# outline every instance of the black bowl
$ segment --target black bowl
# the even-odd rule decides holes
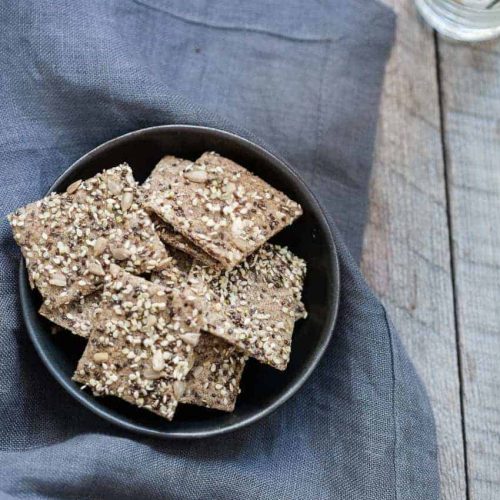
[[[305,214],[272,240],[287,245],[294,253],[305,259],[308,269],[303,298],[309,314],[307,318],[298,322],[294,331],[291,360],[286,371],[282,372],[250,359],[244,373],[241,392],[234,412],[230,414],[188,405],[180,405],[173,422],[169,422],[145,410],[141,410],[114,397],[96,398],[70,380],[84,346],[84,340],[74,335],[63,333],[51,335],[49,323],[37,313],[41,300],[39,294],[30,289],[23,261],[20,270],[20,289],[22,309],[27,328],[35,347],[48,369],[69,393],[84,405],[100,416],[126,429],[162,438],[191,438],[212,436],[240,428],[269,414],[293,395],[306,380],[319,361],[330,339],[336,318],[339,298],[339,271],[335,245],[324,214],[317,201],[296,173],[283,162],[262,148],[238,136],[219,130],[203,127],[174,125],[153,127],[132,132],[107,142],[82,157],[57,179],[49,191],[62,191],[75,180],[88,178],[101,171],[123,162],[129,163],[137,180],[142,182],[161,157],[168,154],[194,160],[205,151],[213,150],[241,164],[301,204]]]

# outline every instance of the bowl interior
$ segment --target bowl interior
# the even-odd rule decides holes
[[[29,289],[24,265],[21,271],[21,299],[28,330],[43,360],[50,370],[72,395],[105,418],[133,430],[164,437],[198,437],[221,433],[247,424],[270,412],[291,396],[305,380],[318,361],[331,335],[338,305],[339,279],[335,247],[324,217],[315,200],[294,173],[278,159],[250,142],[228,133],[208,128],[185,126],[162,126],[134,132],[108,142],[82,157],[55,182],[51,190],[63,191],[67,185],[80,178],[88,178],[101,171],[123,162],[129,163],[137,180],[142,183],[162,156],[169,154],[194,160],[207,150],[213,150],[241,164],[302,205],[305,214],[271,241],[285,245],[307,262],[308,269],[303,296],[309,316],[295,324],[291,358],[287,371],[281,372],[250,359],[243,376],[242,389],[235,411],[230,414],[188,405],[180,405],[173,422],[168,422],[147,411],[138,409],[116,398],[95,398],[70,380],[85,345],[84,339],[65,333],[51,335],[49,322],[36,313],[41,303],[40,296]]]

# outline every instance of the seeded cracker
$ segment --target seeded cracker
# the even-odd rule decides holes
[[[161,267],[167,254],[163,245],[155,233],[151,220],[144,210],[139,207],[137,184],[128,165],[122,164],[83,182],[78,181],[70,185],[65,193],[52,195],[19,209],[9,216],[15,240],[19,245],[25,258],[30,278],[43,296],[48,307],[56,307],[92,293],[99,287],[110,263],[115,262],[130,272],[139,274]]]
[[[236,163],[215,153],[205,153],[194,163],[169,157],[162,159],[143,186],[145,193],[145,205],[147,209],[154,212],[175,230],[229,270],[254,251],[275,234],[295,220],[302,212],[301,207],[286,196]]]
[[[111,275],[106,277],[102,298],[102,312],[96,317],[96,325],[74,375],[73,379],[90,387],[95,395],[113,395],[158,414],[172,420],[177,404],[185,390],[185,377],[193,362],[193,350],[199,339],[200,311],[192,304],[197,300],[192,290],[187,286],[169,293],[164,287],[128,273],[115,266],[111,266]]]
[[[193,367],[186,377],[186,390],[181,402],[230,412],[234,410],[237,397],[240,391],[239,384],[247,358],[232,345],[214,335],[202,332],[199,342],[195,348],[195,355]],[[187,280],[193,260],[179,252],[176,255],[178,272],[174,274],[164,270],[152,274],[151,278],[153,282],[158,283],[170,288],[174,287]]]
[[[244,353],[278,369],[284,370],[289,360],[292,336],[295,320],[305,316],[304,306],[300,300],[306,269],[305,262],[291,253],[288,249],[276,245],[266,244],[231,271],[219,272],[211,268],[198,265],[192,266],[190,278],[192,282],[199,280],[205,283],[208,291],[206,297],[209,307],[206,330],[234,345]]]
[[[87,338],[94,327],[96,315],[101,311],[102,291],[98,291],[86,296],[80,298],[68,304],[65,304],[58,307],[50,307],[44,303],[39,310],[40,314],[59,326],[75,334]],[[163,282],[162,283],[167,293],[171,293],[174,288],[178,288],[187,278],[191,264],[191,259],[187,257],[187,263],[185,257],[179,252],[169,249],[168,252],[169,256],[164,260],[164,268],[157,273],[161,273]]]

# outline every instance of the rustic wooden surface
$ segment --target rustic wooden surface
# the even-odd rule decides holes
[[[438,46],[443,116],[443,132],[451,224],[453,269],[454,275],[457,324],[460,349],[463,402],[463,413],[467,458],[467,477],[471,499],[500,499],[500,208],[500,44],[492,42],[472,46],[452,44],[439,39]]]
[[[442,499],[500,499],[500,137],[500,42],[465,45],[447,42],[434,34],[418,17],[412,3],[405,0],[385,0],[398,12],[398,26],[395,46],[387,69],[378,134],[377,154],[372,181],[369,223],[366,231],[362,266],[366,276],[387,307],[420,374],[427,386],[434,409],[438,438]]]

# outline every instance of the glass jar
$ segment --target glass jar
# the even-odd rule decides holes
[[[482,41],[500,36],[500,0],[415,0],[418,10],[426,21],[440,33],[455,40],[470,41]]]

